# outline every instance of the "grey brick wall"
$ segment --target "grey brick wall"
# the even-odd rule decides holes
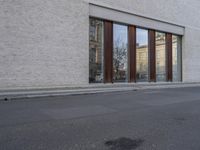
[[[200,41],[200,22],[199,18],[200,14],[200,2],[196,0],[125,0],[43,0],[0,0],[0,89],[27,87],[44,87],[67,86],[73,85],[88,84],[88,73],[89,63],[88,65],[89,50],[88,46],[89,42],[88,38],[89,28],[89,6],[88,2],[107,5],[119,9],[125,9],[135,14],[141,14],[145,16],[166,21],[185,26],[185,35],[183,39],[183,80],[186,82],[200,82]]]
[[[31,87],[39,87],[54,86],[80,84],[88,83],[88,63],[89,59],[88,58],[88,31],[89,24],[88,11],[88,4],[79,0],[7,0],[0,0],[0,88]]]

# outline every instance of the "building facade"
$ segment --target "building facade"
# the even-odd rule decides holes
[[[5,1],[0,1],[0,89],[23,88],[61,87],[87,85],[95,83],[103,84],[108,83],[117,83],[158,82],[200,82],[200,22],[199,18],[200,14],[200,2],[196,0],[118,0],[37,0],[32,1],[28,0],[7,0]]]

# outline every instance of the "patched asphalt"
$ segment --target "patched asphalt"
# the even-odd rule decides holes
[[[200,150],[200,87],[191,87],[189,88],[162,89],[134,91],[94,94],[86,95],[51,97],[24,99],[15,101],[9,100],[0,102],[0,150]]]

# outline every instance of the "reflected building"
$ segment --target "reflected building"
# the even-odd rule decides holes
[[[181,38],[179,36],[175,35],[173,35],[172,38],[172,47],[173,45],[172,52],[172,57],[173,73],[173,81],[176,82],[180,82],[182,78],[182,73],[181,75],[182,69],[181,65],[180,65],[182,60],[181,59],[182,54],[181,53]]]
[[[90,36],[89,53],[89,81],[90,83],[94,83],[103,82],[103,22],[99,20],[92,20],[91,18],[90,23]]]
[[[148,76],[149,70],[149,65],[148,65],[149,60],[148,56],[149,58],[148,49],[148,30],[144,30],[144,29],[137,28],[136,31],[136,44],[137,42],[136,47],[136,74],[137,82],[147,82],[149,79],[149,74]]]
[[[158,82],[163,81],[163,82],[167,80],[166,77],[166,69],[167,71],[166,64],[166,35],[165,33],[157,32],[156,33],[156,81]]]

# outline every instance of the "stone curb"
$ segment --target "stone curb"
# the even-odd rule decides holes
[[[30,90],[32,89],[26,90],[21,90],[23,91],[18,90],[14,91],[15,90],[10,91],[6,91],[0,92],[0,101],[13,100],[23,99],[28,98],[50,97],[57,96],[61,96],[78,95],[95,94],[99,93],[103,93],[118,92],[131,91],[157,89],[177,88],[192,87],[200,87],[200,84],[160,84],[162,85],[156,84],[148,84],[146,85],[141,85],[129,86],[103,87],[94,87],[88,88],[90,87],[82,88],[75,88],[69,89],[71,88],[64,89],[66,88],[60,89],[56,89]]]

